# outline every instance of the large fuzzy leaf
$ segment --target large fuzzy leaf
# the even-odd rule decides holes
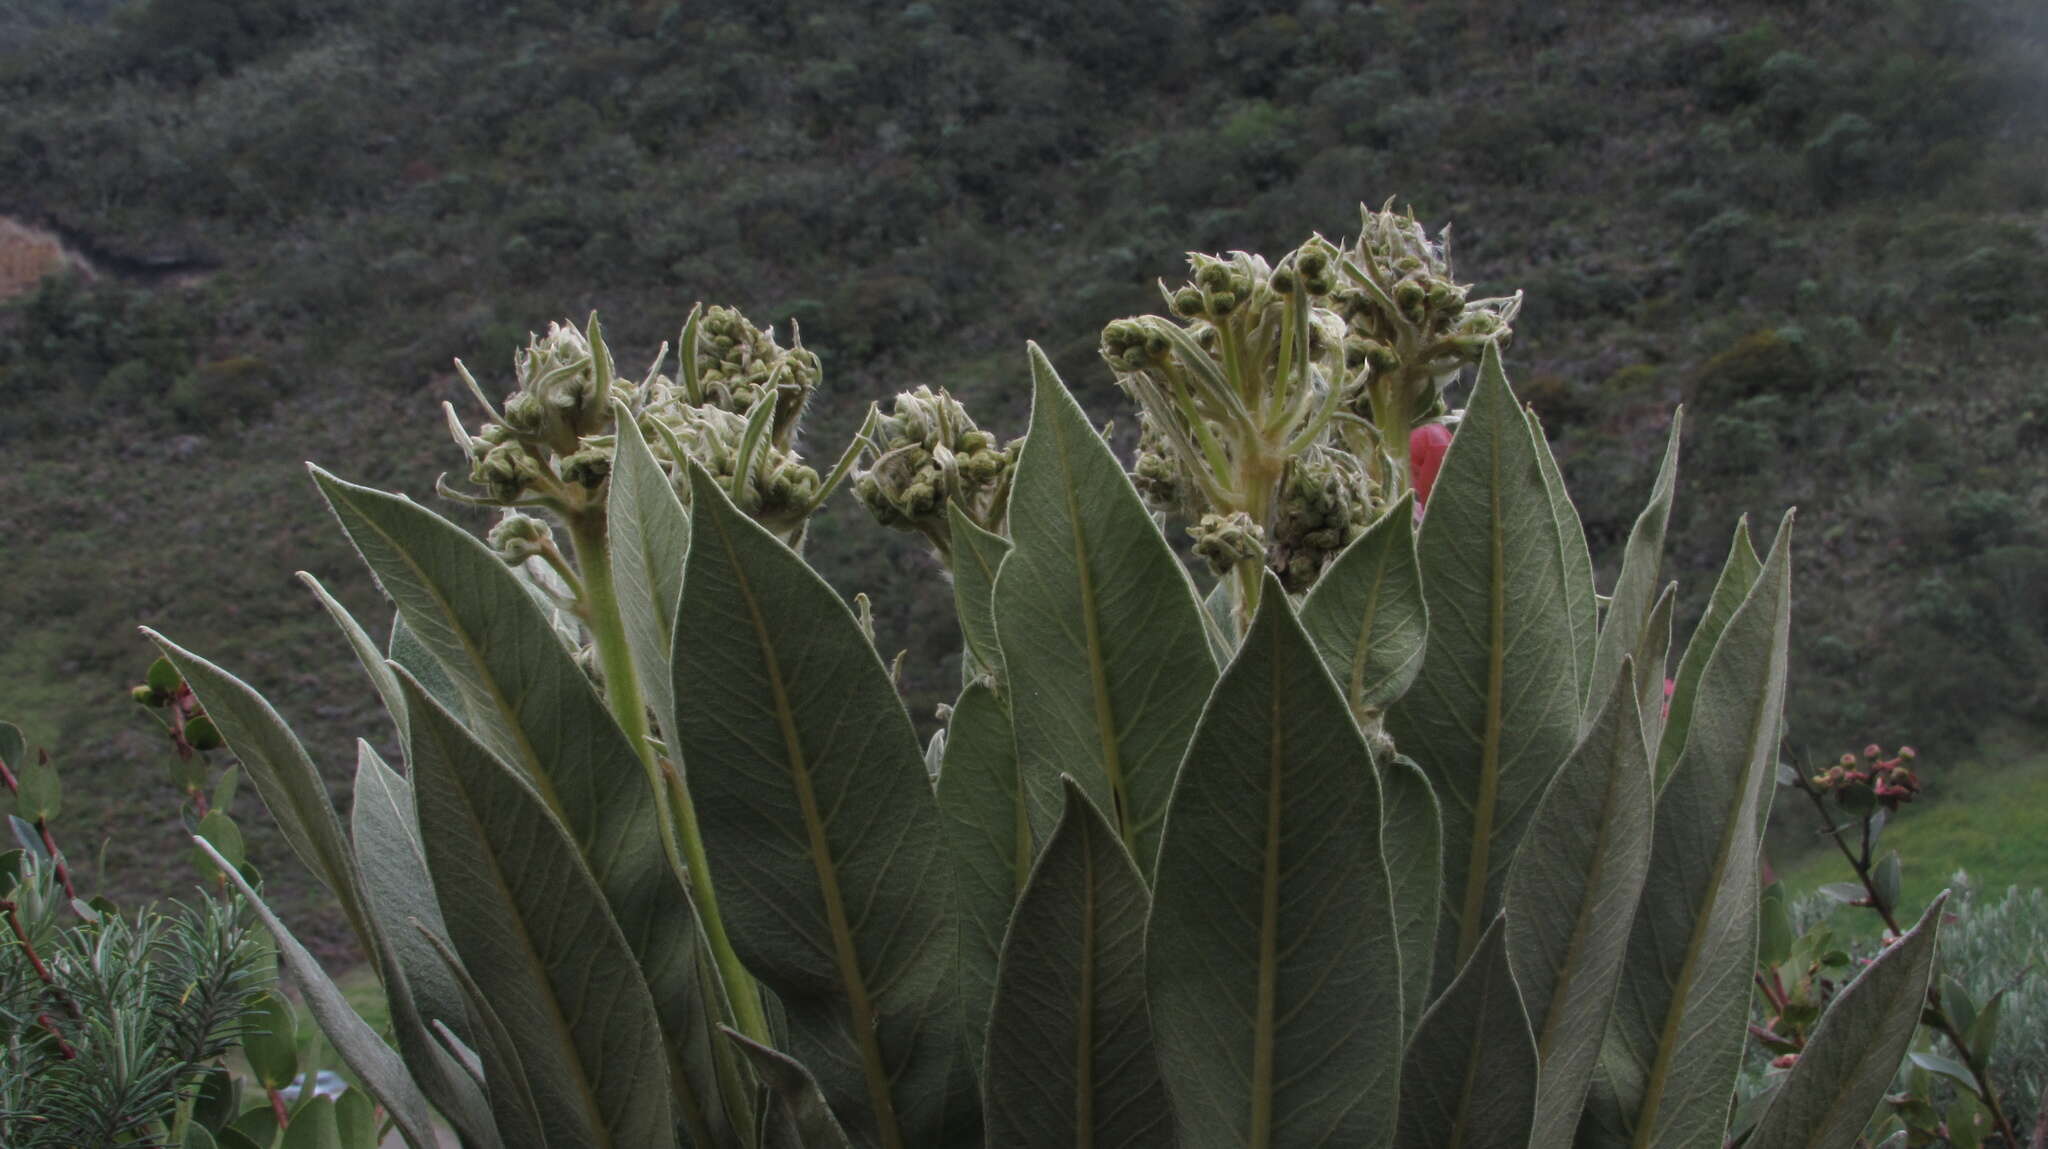
[[[1667,679],[1669,651],[1673,640],[1677,582],[1671,582],[1660,594],[1638,639],[1633,657],[1636,680],[1637,705],[1641,713],[1643,737],[1647,754],[1653,759],[1661,738],[1665,720],[1664,708],[1666,704],[1665,684]]]
[[[1445,906],[1434,976],[1439,990],[1464,963],[1499,906],[1506,870],[1544,786],[1576,742],[1579,712],[1572,598],[1565,587],[1576,579],[1564,556],[1539,446],[1506,381],[1497,355],[1489,349],[1465,417],[1443,464],[1420,534],[1418,552],[1430,622],[1425,662],[1413,686],[1388,712],[1387,726],[1400,750],[1422,767],[1443,807]]]
[[[964,1059],[956,970],[958,931],[938,809],[915,736],[885,668],[839,596],[780,541],[735,509],[710,476],[692,468],[693,539],[677,630],[675,678],[680,707],[675,734],[733,948],[787,1010],[792,1053],[812,1071],[842,1123],[859,1144],[935,1146],[947,1144],[950,1094]]]
[[[785,1054],[751,1040],[728,1028],[724,1035],[747,1057],[770,1095],[762,1121],[762,1149],[848,1149],[851,1143],[824,1098],[814,1076],[799,1062]]]
[[[1657,785],[1661,790],[1684,747],[1702,674],[1730,618],[1748,596],[1762,570],[1762,563],[1752,546],[1746,516],[1737,524],[1730,550],[1711,595],[1708,608],[1694,630],[1678,666],[1658,746],[1655,765]]]
[[[1283,589],[1269,574],[1258,615],[1214,692],[1180,773],[1161,850],[1146,948],[1154,1027],[1179,1137],[1189,1147],[1382,1145],[1390,1135],[1402,1033],[1400,973],[1389,880],[1379,841],[1382,813],[1373,760],[1339,689],[1292,612]]]
[[[1914,928],[1885,951],[1833,1000],[1746,1145],[1759,1149],[1849,1149],[1862,1134],[1897,1073],[1918,1025],[1936,955],[1936,937],[1947,894],[1937,897]]]
[[[367,631],[325,587],[310,573],[302,571],[296,575],[314,594],[348,641],[390,716],[401,738],[406,734],[406,720],[402,692],[387,665],[385,653],[379,650]]]
[[[142,629],[185,680],[259,792],[288,843],[315,876],[333,892],[366,950],[375,950],[377,934],[365,910],[356,866],[343,827],[318,771],[295,734],[262,695],[230,673],[146,627]]]
[[[1572,666],[1582,707],[1590,693],[1596,652],[1599,609],[1591,558],[1582,523],[1566,489],[1563,478],[1539,419],[1532,409],[1524,412],[1535,444],[1544,487],[1550,502],[1560,555],[1564,568],[1563,595],[1571,630]],[[1498,359],[1498,351],[1490,346],[1487,353]]]
[[[1017,465],[1008,517],[1013,546],[995,586],[995,618],[1011,697],[1020,768],[1032,800],[1033,824],[1043,837],[1061,814],[1060,775],[1072,774],[1098,807],[1113,817],[1141,869],[1150,874],[1177,768],[1215,677],[1214,661],[1186,575],[1114,456],[1056,376],[1042,351],[1030,348],[1034,384],[1031,428]]]
[[[443,670],[455,686],[472,732],[504,762],[514,767],[569,830],[637,959],[673,1050],[707,1047],[715,1018],[702,993],[693,911],[664,845],[660,805],[644,765],[528,591],[491,550],[464,530],[404,498],[343,482],[314,467],[313,477],[348,534],[397,606],[413,656]],[[693,1067],[693,1086],[708,1098],[712,1083]]]
[[[1565,1149],[1570,1145],[1600,1053],[1650,855],[1653,785],[1636,702],[1633,666],[1625,657],[1617,667],[1593,726],[1548,787],[1515,862],[1507,887],[1507,938],[1512,968],[1534,1031],[1541,1072],[1531,1149]]]
[[[1030,877],[1004,945],[991,1018],[984,1095],[990,1149],[1062,1144],[1117,1149],[1173,1145],[1174,1138],[1146,1004],[1144,926],[1150,903],[1146,885],[1116,833],[1071,780],[1065,782],[1066,810]]]
[[[1379,775],[1383,799],[1382,844],[1391,883],[1395,930],[1399,946],[1402,975],[1404,1035],[1412,1033],[1431,996],[1438,929],[1443,901],[1442,816],[1437,799],[1421,769],[1403,756],[1384,763]]]
[[[613,402],[617,441],[607,500],[607,531],[613,586],[639,685],[654,714],[662,717],[674,712],[670,659],[674,619],[679,601],[689,538],[689,520],[667,476],[651,454],[635,419],[623,403]]]
[[[947,502],[947,512],[953,548],[952,564],[955,606],[967,654],[976,670],[992,675],[1000,675],[1002,660],[996,632],[993,595],[997,573],[1011,548],[1008,539],[979,527],[955,503]]]
[[[1789,625],[1791,518],[1789,513],[1755,586],[1728,622],[1702,674],[1685,749],[1657,799],[1651,858],[1602,1063],[1612,1095],[1593,1107],[1591,1128],[1602,1145],[1626,1141],[1637,1149],[1696,1149],[1720,1145],[1742,1052],[1758,932],[1758,853],[1761,824],[1774,784],[1777,730],[1783,706]]]
[[[525,782],[434,701],[409,675],[401,674],[411,720],[409,755],[429,868],[451,944],[512,1040],[550,1143],[622,1148],[673,1144],[668,1061],[654,1004],[624,935],[569,834]]]
[[[1420,669],[1427,637],[1427,616],[1415,554],[1412,493],[1397,502],[1320,577],[1301,609],[1301,620],[1342,688],[1353,713],[1362,721],[1370,720],[1408,689]]]
[[[350,818],[350,831],[368,906],[378,926],[380,947],[377,957],[400,1049],[429,1097],[470,1140],[480,1140],[489,1123],[485,1098],[433,1034],[437,1021],[461,1039],[473,1042],[473,1026],[462,989],[427,937],[446,937],[416,820],[410,784],[390,768],[367,742],[360,742]],[[395,701],[403,714],[403,688],[387,663],[377,662],[399,694]]]
[[[1511,971],[1504,925],[1496,916],[1470,960],[1421,1021],[1405,1053],[1401,1074],[1396,1149],[1524,1149],[1529,1140],[1537,1093],[1538,1059],[1527,1016]]]
[[[204,839],[194,835],[193,841],[237,887],[276,941],[279,959],[305,996],[307,1007],[342,1059],[386,1109],[411,1149],[429,1149],[436,1145],[430,1109],[399,1056],[359,1016],[322,967],[272,911],[245,877]]]
[[[1601,623],[1592,670],[1594,691],[1604,691],[1622,660],[1633,657],[1639,670],[1644,667],[1641,647],[1659,594],[1665,535],[1675,488],[1682,423],[1682,410],[1674,414],[1665,452],[1647,504],[1635,521],[1625,547],[1621,570]],[[1585,723],[1590,727],[1601,699],[1589,698]]]
[[[999,696],[987,685],[968,686],[954,708],[945,743],[943,765],[937,784],[937,797],[947,833],[950,864],[955,876],[961,932],[961,989],[970,1053],[980,1058],[1004,935],[1031,868],[1033,842],[1025,798],[1017,772],[1008,711]]]

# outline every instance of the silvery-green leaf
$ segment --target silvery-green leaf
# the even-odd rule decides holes
[[[436,700],[451,712],[460,715],[465,714],[463,700],[447,670],[413,632],[402,611],[395,611],[390,628],[387,649],[389,659],[413,674]]]
[[[181,648],[151,629],[142,629],[182,676],[256,786],[279,829],[300,859],[334,894],[365,949],[375,952],[377,935],[363,903],[355,860],[323,780],[295,734],[265,698],[238,678],[205,659]]]
[[[689,540],[689,520],[666,473],[654,459],[629,409],[615,399],[613,409],[617,440],[606,505],[608,546],[614,590],[640,688],[656,716],[673,714],[672,675],[669,663],[673,628]]]
[[[684,1064],[696,1066],[682,1051],[707,1044],[713,1017],[700,992],[693,911],[665,847],[660,792],[640,758],[521,581],[481,540],[404,497],[350,484],[312,467],[313,478],[358,550],[398,607],[404,630],[394,623],[393,646],[417,645],[413,659],[444,671],[460,696],[465,724],[501,761],[517,770],[539,799],[569,830],[638,961],[670,1045]],[[698,1076],[692,1086],[709,1096],[710,1083]]]
[[[955,606],[965,646],[974,666],[991,675],[1000,675],[1002,662],[995,626],[993,595],[997,573],[1011,548],[1008,539],[980,527],[949,500],[947,509],[953,553],[952,566]]]
[[[1613,1108],[1593,1115],[1604,1144],[1620,1138],[1639,1149],[1712,1149],[1722,1143],[1729,1094],[1740,1066],[1757,944],[1760,824],[1771,795],[1778,725],[1783,705],[1789,627],[1791,518],[1789,513],[1755,586],[1730,618],[1702,674],[1684,751],[1657,799],[1651,857],[1603,1062],[1613,1090]]]
[[[1569,1149],[1601,1048],[1649,859],[1652,821],[1652,782],[1637,706],[1632,662],[1622,658],[1587,735],[1550,782],[1516,858],[1507,886],[1507,941],[1512,967],[1534,1032],[1541,1071],[1531,1149]]]
[[[439,935],[428,933],[416,920],[412,924],[463,992],[470,1016],[476,1021],[478,1045],[462,1062],[476,1070],[487,1091],[494,1133],[507,1149],[525,1149],[546,1144],[539,1110],[519,1053],[520,1045],[476,982],[467,972],[449,942]],[[437,1025],[436,1032],[453,1052],[466,1048],[443,1026]]]
[[[1679,454],[1683,412],[1674,412],[1665,450],[1647,505],[1636,519],[1626,544],[1621,570],[1601,622],[1592,669],[1594,691],[1603,691],[1623,659],[1633,657],[1639,670],[1645,670],[1643,639],[1650,625],[1660,586],[1665,535],[1672,505]],[[1585,723],[1589,728],[1600,699],[1592,698],[1587,705]]]
[[[1034,383],[1032,424],[1017,465],[1008,513],[1012,548],[995,586],[995,614],[1014,720],[1020,770],[1031,798],[1033,825],[1043,837],[1060,815],[1060,774],[1072,774],[1101,810],[1110,811],[1141,869],[1150,873],[1174,777],[1216,673],[1208,639],[1186,575],[1112,453],[1033,344],[1030,352]]]
[[[322,967],[271,910],[245,877],[201,839],[193,838],[199,849],[209,854],[229,880],[234,883],[276,941],[278,957],[304,996],[306,1005],[338,1054],[369,1090],[377,1096],[412,1149],[431,1149],[436,1145],[430,1108],[400,1058],[355,1011]]]
[[[1324,572],[1310,592],[1301,610],[1301,620],[1339,683],[1354,714],[1363,722],[1375,716],[1408,689],[1421,667],[1428,627],[1419,569],[1416,565],[1412,492],[1394,504]]]
[[[1420,768],[1407,758],[1398,756],[1382,763],[1379,775],[1383,801],[1382,844],[1391,882],[1395,932],[1398,940],[1402,974],[1404,1036],[1411,1033],[1431,999],[1438,927],[1443,901],[1442,815],[1436,798]]]
[[[351,840],[360,868],[367,905],[379,928],[377,960],[400,1049],[423,1090],[454,1126],[473,1142],[484,1138],[490,1124],[485,1099],[433,1034],[436,1021],[460,1038],[472,1034],[473,1027],[462,989],[422,932],[422,928],[441,938],[447,935],[427,870],[410,785],[383,761],[367,742],[360,742],[350,818]],[[380,660],[377,666],[390,675],[389,665]],[[395,703],[404,714],[402,692]],[[403,692],[395,673],[391,685]]]
[[[1566,590],[1578,577],[1566,561],[1543,468],[1546,456],[1511,392],[1495,352],[1488,350],[1465,418],[1447,453],[1418,539],[1418,557],[1430,622],[1425,659],[1413,686],[1389,710],[1386,724],[1399,749],[1422,768],[1443,807],[1445,906],[1433,976],[1438,990],[1460,969],[1497,910],[1509,863],[1544,787],[1576,741],[1579,712],[1573,595]]]
[[[1379,841],[1382,805],[1372,756],[1343,699],[1277,581],[1269,573],[1257,616],[1210,699],[1179,775],[1160,853],[1146,947],[1153,1026],[1179,1138],[1187,1147],[1382,1145],[1390,1136],[1402,1034],[1400,967],[1387,869]]]
[[[1833,999],[1748,1142],[1749,1149],[1847,1149],[1856,1144],[1894,1079],[1918,1025],[1936,953],[1936,937],[1946,894],[1936,898],[1914,928],[1882,953]]]
[[[1524,412],[1536,447],[1544,488],[1551,505],[1561,559],[1564,565],[1563,591],[1572,637],[1572,664],[1582,708],[1591,692],[1600,608],[1589,549],[1579,515],[1571,501],[1550,445],[1533,410]],[[1497,360],[1498,352],[1490,346],[1488,350]]]
[[[1730,618],[1752,589],[1763,565],[1752,547],[1746,517],[1737,525],[1730,551],[1712,593],[1707,610],[1696,627],[1679,662],[1656,757],[1656,780],[1661,791],[1684,746],[1702,672]]]
[[[1033,843],[1026,802],[1017,773],[1008,713],[999,697],[986,684],[967,687],[953,711],[936,795],[946,828],[950,863],[955,875],[961,933],[961,987],[970,1053],[980,1059],[1004,934],[1031,867]]]
[[[858,1144],[941,1146],[955,1136],[951,1103],[966,1064],[957,977],[959,933],[939,811],[914,733],[887,671],[841,598],[787,546],[736,509],[707,474],[692,466],[692,541],[674,657],[679,713],[674,734],[709,857],[726,930],[741,961],[779,998],[787,1014],[792,1053],[812,1071],[842,1124]]]
[[[623,1149],[674,1144],[668,1058],[654,1004],[631,950],[573,839],[523,779],[401,672],[411,723],[409,758],[429,869],[452,947],[513,1042],[549,1142]]]
[[[723,1033],[748,1059],[769,1092],[768,1109],[762,1122],[762,1149],[849,1149],[851,1143],[825,1100],[816,1080],[805,1066],[787,1055],[752,1040],[727,1027]]]
[[[1467,964],[1423,1017],[1406,1051],[1401,1071],[1396,1149],[1520,1149],[1529,1144],[1539,1078],[1537,1053],[1524,1006],[1510,969],[1509,948],[1501,918],[1495,917]]]
[[[984,1093],[989,1149],[1073,1144],[1119,1149],[1174,1145],[1173,1130],[1147,1011],[1144,930],[1149,901],[1145,882],[1116,833],[1071,780],[1065,781],[1066,810],[1030,876],[1005,941],[991,1016]]]
[[[1662,736],[1665,701],[1664,685],[1667,675],[1668,654],[1672,642],[1677,582],[1668,583],[1654,604],[1631,657],[1635,668],[1637,703],[1642,719],[1642,733],[1648,752],[1653,754]]]

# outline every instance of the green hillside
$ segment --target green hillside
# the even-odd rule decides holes
[[[350,653],[291,572],[313,570],[363,618],[385,613],[299,469],[302,460],[428,500],[435,474],[457,464],[438,404],[468,401],[449,364],[460,355],[499,390],[526,332],[597,309],[626,364],[647,360],[698,298],[801,329],[827,373],[811,419],[810,455],[834,457],[870,402],[922,383],[951,387],[999,435],[1024,429],[1026,337],[1042,343],[1097,418],[1135,427],[1094,350],[1106,321],[1158,306],[1155,280],[1178,281],[1186,250],[1280,249],[1355,228],[1359,203],[1397,196],[1433,225],[1455,222],[1457,268],[1486,294],[1527,291],[1508,368],[1557,444],[1608,578],[1676,406],[1690,408],[1672,566],[1689,626],[1740,514],[1762,525],[1797,503],[1802,537],[1789,739],[1796,748],[1900,742],[1965,747],[1984,724],[2048,720],[2048,401],[2036,364],[2048,346],[2048,10],[2032,0],[1910,0],[1708,5],[1079,3],[482,3],[477,0],[140,0],[114,9],[14,0],[0,7],[0,213],[53,229],[100,269],[92,281],[53,280],[0,312],[0,710],[67,763],[69,840],[141,893],[177,890],[187,877],[152,864],[175,838],[158,742],[124,697],[149,657],[133,628],[143,622],[241,672],[277,702],[340,784],[355,736],[391,741]],[[843,590],[873,597],[883,647],[904,646],[915,710],[929,714],[958,680],[935,565],[840,498],[809,544]],[[289,884],[281,846],[259,837],[254,849]]]

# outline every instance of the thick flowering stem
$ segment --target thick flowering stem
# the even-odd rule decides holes
[[[566,516],[581,578],[581,616],[592,636],[604,679],[607,704],[647,769],[652,790],[671,812],[673,848],[688,881],[692,897],[733,1008],[738,1028],[748,1037],[766,1044],[770,1039],[756,984],[733,950],[720,916],[706,853],[686,785],[675,767],[657,759],[651,742],[647,708],[627,642],[623,620],[611,578],[605,509],[598,503]]]

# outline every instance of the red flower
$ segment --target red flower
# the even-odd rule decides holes
[[[1451,429],[1439,422],[1429,422],[1415,428],[1410,433],[1409,452],[1410,479],[1416,496],[1416,509],[1419,514],[1429,498],[1452,437]]]

